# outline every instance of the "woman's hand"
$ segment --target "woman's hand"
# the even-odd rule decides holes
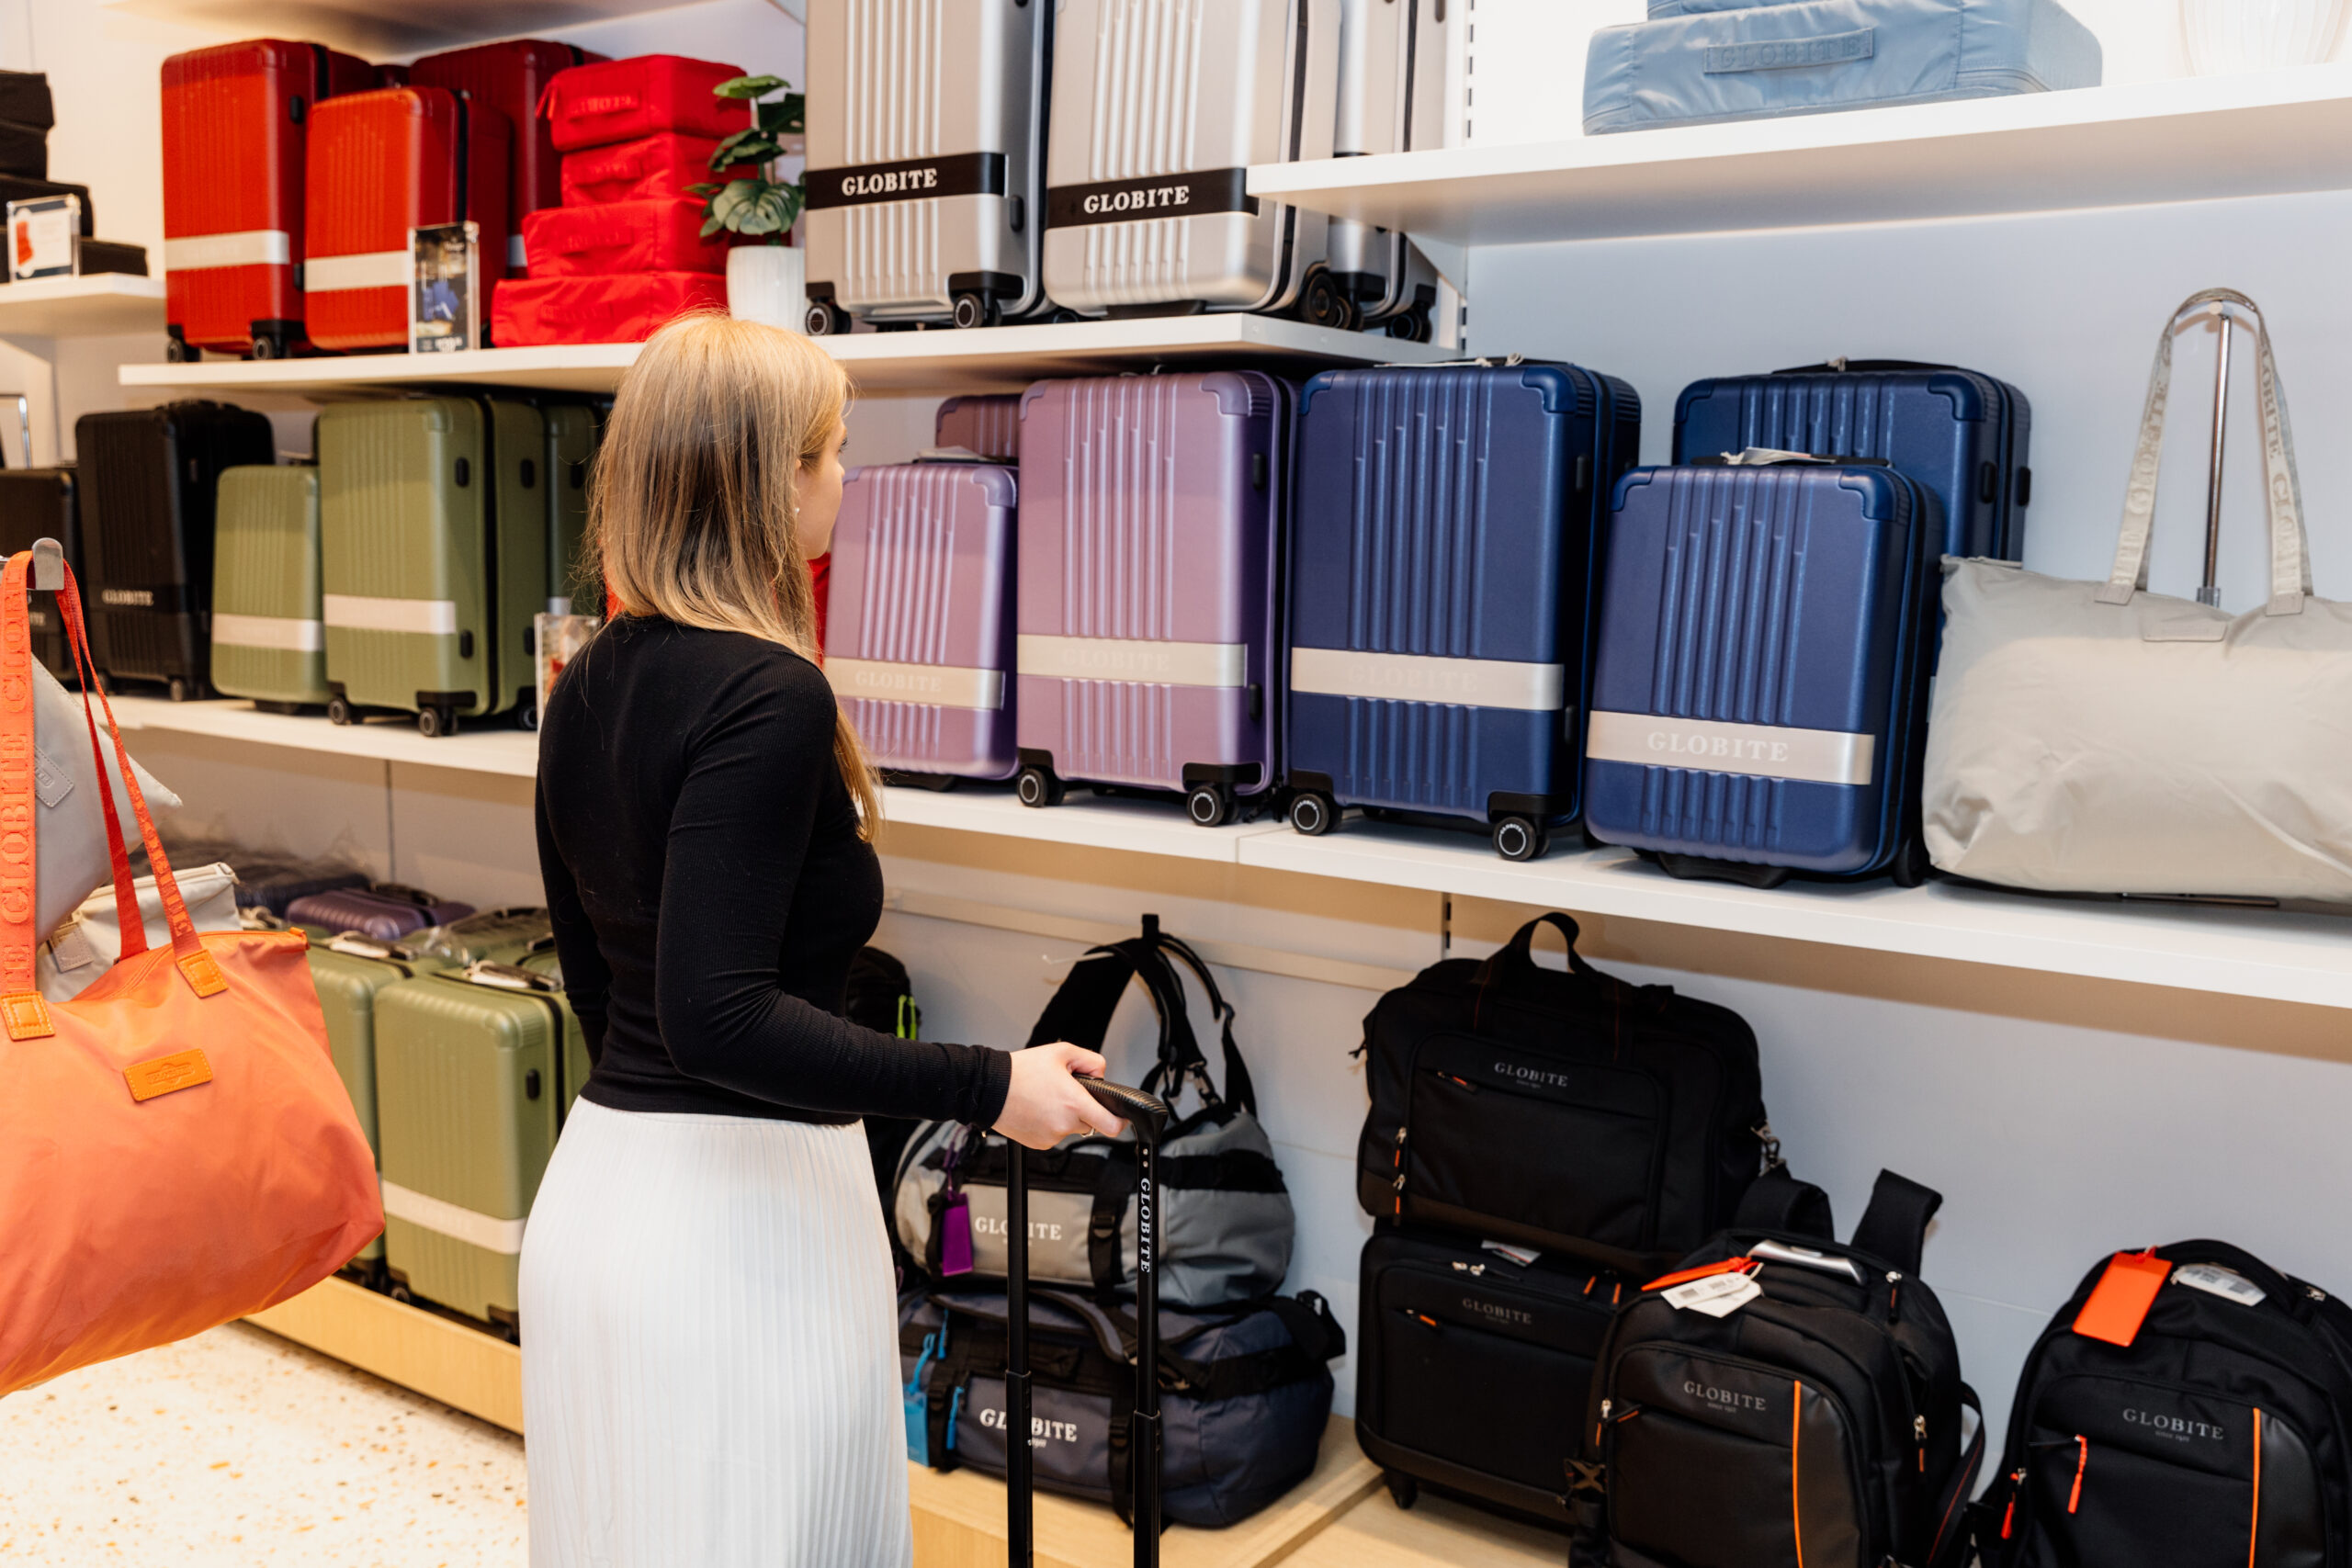
[[[1100,1055],[1062,1042],[1028,1047],[1011,1054],[1012,1075],[1004,1106],[993,1130],[1027,1147],[1040,1150],[1051,1147],[1066,1137],[1089,1131],[1114,1137],[1125,1129],[1125,1122],[1100,1105],[1079,1081],[1079,1077],[1100,1077],[1107,1066]]]

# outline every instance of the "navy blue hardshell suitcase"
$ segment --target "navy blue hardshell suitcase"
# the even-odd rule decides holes
[[[1973,370],[1902,361],[1849,361],[1751,376],[1698,380],[1683,390],[1677,404],[1673,459],[1679,465],[1752,448],[1781,449],[1831,457],[1885,459],[1937,498],[1945,523],[1942,554],[2022,560],[2025,509],[2030,495],[2030,405],[2022,391]]]
[[[1285,761],[1293,827],[1309,835],[1329,831],[1345,806],[1396,818],[1484,826],[1506,858],[1531,859],[1545,849],[1549,830],[1579,811],[1577,761],[1590,666],[1590,604],[1601,521],[1613,480],[1638,458],[1640,399],[1627,383],[1563,363],[1486,363],[1340,370],[1317,375],[1301,394],[1297,475],[1291,544]]]
[[[1932,497],[1891,466],[1803,464],[1636,468],[1619,482],[1610,535],[1585,773],[1587,823],[1595,838],[1640,850],[1671,872],[1773,886],[1792,873],[1849,880],[1889,873],[1908,886],[1926,874],[1917,817],[1941,525]]]

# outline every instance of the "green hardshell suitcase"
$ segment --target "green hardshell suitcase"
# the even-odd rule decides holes
[[[388,1269],[399,1287],[415,1297],[513,1330],[519,1305],[519,1257],[526,1219],[569,1103],[567,1044],[576,1026],[550,976],[512,964],[484,960],[385,987],[376,998],[377,1072]]]
[[[558,989],[555,993],[561,1006],[565,1030],[563,1090],[563,1110],[567,1117],[594,1067],[581,1026],[561,989],[563,979],[551,936],[534,944],[531,952],[519,962],[522,967],[548,976]]]
[[[581,594],[581,550],[587,522],[587,479],[600,433],[596,411],[584,403],[552,403],[542,408],[547,431],[546,492],[548,521],[548,591],[545,610],[553,615],[571,615],[573,599]],[[594,614],[597,593],[593,585],[586,592]]]
[[[545,422],[538,409],[515,400],[449,396],[334,404],[321,413],[318,429],[326,658],[331,718],[346,723],[365,708],[414,712],[426,735],[450,734],[458,718],[528,711],[534,705],[533,623],[548,597]]]
[[[326,674],[320,536],[319,478],[315,466],[236,466],[221,472],[217,498],[211,616],[212,684],[225,695],[248,698],[266,709],[283,711],[330,701]]]

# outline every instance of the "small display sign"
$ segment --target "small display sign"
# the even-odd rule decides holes
[[[77,196],[66,195],[7,202],[9,234],[9,277],[11,281],[73,275],[75,269],[75,238],[81,228],[81,201]]]
[[[411,311],[411,349],[418,354],[454,352],[481,346],[479,227],[471,221],[410,230],[410,243],[413,264]]]

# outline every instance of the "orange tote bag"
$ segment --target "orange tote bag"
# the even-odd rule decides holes
[[[380,1195],[368,1147],[333,1063],[300,932],[195,931],[107,706],[107,721],[173,934],[170,949],[149,949],[106,770],[99,772],[123,941],[121,959],[73,1001],[47,1002],[34,982],[35,777],[27,592],[32,552],[18,553],[0,571],[0,1395],[87,1364],[181,1338],[287,1299],[335,1270],[382,1228]],[[77,590],[69,571],[56,597],[83,676],[91,745],[102,744],[87,694],[95,686]]]

